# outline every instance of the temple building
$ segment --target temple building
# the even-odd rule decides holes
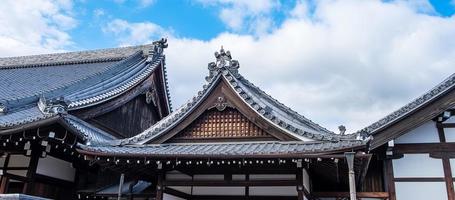
[[[382,200],[418,200],[422,199],[455,200],[454,182],[455,160],[455,74],[448,78],[428,92],[382,119],[363,129],[353,133],[346,133],[343,125],[337,134],[306,118],[278,101],[242,76],[239,61],[233,59],[230,52],[223,49],[215,53],[215,61],[209,63],[206,80],[200,91],[179,108],[172,110],[167,81],[164,51],[167,47],[166,38],[147,45],[88,51],[0,58],[0,198],[21,199],[110,199],[199,200],[255,199],[262,200],[341,200],[345,199]]]

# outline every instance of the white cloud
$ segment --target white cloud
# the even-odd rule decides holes
[[[147,7],[153,5],[155,2],[155,0],[141,0],[139,1],[140,7],[144,7],[142,8]]]
[[[169,30],[167,30],[151,22],[147,22],[131,23],[127,21],[119,19],[115,19],[111,21],[106,25],[102,28],[103,32],[107,33],[111,33],[115,35],[118,39],[119,45],[124,46],[138,44],[142,43],[146,41],[150,40],[150,38],[155,38],[164,37],[170,34]]]
[[[225,23],[227,27],[233,31],[238,32],[246,32],[253,33],[257,35],[262,35],[273,29],[273,21],[271,18],[272,11],[280,6],[279,1],[275,0],[250,0],[246,1],[236,0],[197,0],[201,3],[206,6],[213,7],[220,7],[219,15],[220,19]]]
[[[71,38],[67,31],[73,28],[77,25],[77,21],[72,16],[72,2],[61,0],[57,1],[49,0],[38,0],[34,1],[18,0],[5,0],[0,6],[0,27],[1,25],[0,34],[0,55],[5,56],[32,54],[49,52],[60,51],[72,44]]]
[[[93,11],[93,16],[98,17],[104,16],[106,13],[104,9],[99,8],[94,10]]]
[[[240,72],[251,81],[279,100],[305,116],[335,131],[339,124],[345,124],[350,132],[362,128],[403,105],[429,89],[452,73],[455,65],[455,17],[442,17],[422,12],[425,8],[417,7],[406,2],[354,1],[320,1],[312,5],[312,12],[308,14],[308,6],[306,1],[301,2],[291,11],[288,19],[273,32],[259,36],[224,33],[208,41],[170,36],[169,47],[166,51],[168,72],[174,106],[180,105],[193,95],[200,89],[208,72],[206,67],[208,62],[214,61],[213,52],[224,45],[240,63]],[[148,42],[159,37],[143,37],[139,39],[127,35],[135,44]]]

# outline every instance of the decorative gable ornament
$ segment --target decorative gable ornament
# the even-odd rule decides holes
[[[238,78],[240,76],[238,73],[239,63],[237,60],[233,60],[230,51],[224,51],[223,47],[221,47],[220,51],[215,53],[216,62],[210,62],[208,65],[209,72],[209,76],[206,77],[206,80],[209,82],[220,73],[226,74],[229,72],[234,76]]]
[[[167,40],[166,38],[162,38],[161,40],[155,41],[151,44],[153,44],[153,47],[149,50],[148,54],[148,58],[147,58],[146,62],[150,63],[151,62],[154,60],[155,56],[160,55],[163,53],[164,49],[168,47]]]
[[[43,96],[41,96],[38,102],[38,107],[42,113],[47,114],[57,114],[66,113],[67,111],[68,104],[64,99],[63,97],[59,97],[55,99],[47,99]]]
[[[2,103],[0,103],[0,115],[5,115],[6,114],[8,110],[6,105]]]

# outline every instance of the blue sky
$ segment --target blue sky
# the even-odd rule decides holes
[[[351,133],[370,124],[422,94],[453,73],[455,64],[455,0],[326,0],[322,1],[310,0],[280,1],[274,0],[63,0],[3,0],[0,8],[0,47],[0,57],[106,48],[149,43],[162,37],[168,37],[169,48],[165,50],[171,97],[175,108],[193,96],[204,85],[208,62],[214,61],[213,53],[223,45],[240,63],[240,73],[277,99],[312,120],[334,131],[343,123]]]
[[[118,18],[131,22],[143,22],[145,21],[155,23],[172,31],[173,34],[180,37],[200,39],[201,40],[209,40],[226,31],[242,34],[251,34],[247,29],[235,30],[231,29],[219,18],[218,14],[224,6],[229,6],[229,3],[224,4],[210,3],[187,0],[152,0],[148,3],[144,3],[140,0],[85,0],[74,2],[74,16],[78,21],[77,27],[70,32],[75,45],[68,47],[72,49],[90,49],[112,47],[117,45],[114,35],[107,33],[103,33],[102,27],[111,20]],[[270,16],[275,26],[279,26],[286,17],[286,11],[292,9],[295,5],[297,1],[283,0],[279,2],[279,6],[271,10]],[[451,0],[431,0],[430,3],[436,12],[432,14],[448,17],[454,14],[455,10],[455,6]]]

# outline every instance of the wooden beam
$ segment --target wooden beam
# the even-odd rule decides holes
[[[294,180],[250,180],[248,181],[163,181],[163,185],[166,186],[208,186],[215,187],[236,186],[243,186],[241,187],[250,186],[296,186],[298,181]]]
[[[333,197],[337,198],[344,197],[349,197],[349,192],[313,192],[313,195],[318,198],[326,198]],[[389,198],[389,194],[386,192],[357,192],[357,197],[360,198]]]
[[[178,197],[185,199],[191,199],[191,195],[188,194],[171,188],[169,187],[165,187],[164,192],[165,193]]]

